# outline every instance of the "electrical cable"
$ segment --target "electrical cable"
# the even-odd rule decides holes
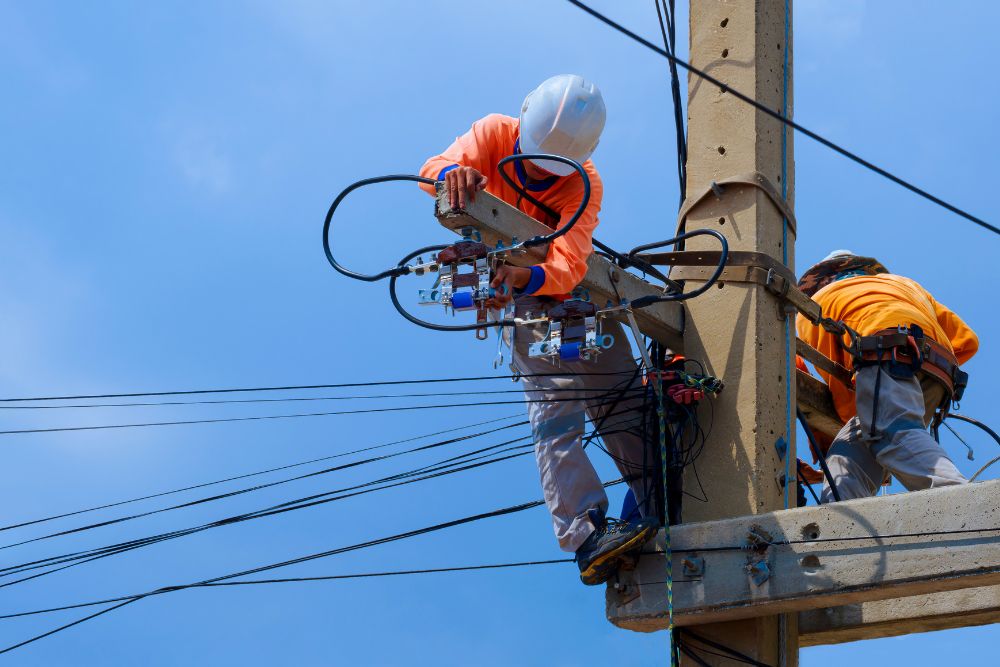
[[[528,451],[450,470],[440,464],[465,458],[474,453],[494,449],[498,445],[467,453],[429,466],[363,484],[276,505],[272,507],[190,528],[184,529],[96,549],[53,557],[6,568],[4,576],[65,563],[70,564],[1,585],[5,587],[40,577],[88,562],[115,555],[170,539],[181,537],[212,528],[241,521],[263,517],[343,499],[349,497],[446,475],[526,455]],[[339,492],[368,487],[376,484],[408,477],[425,472],[433,473],[422,477],[356,493],[352,493],[317,501],[313,499]],[[497,454],[531,447],[531,443],[493,453]],[[491,454],[466,460],[473,461],[488,458]],[[588,443],[596,435],[595,431],[587,439]]]
[[[945,420],[953,418],[977,427],[984,431],[1000,446],[1000,436],[991,428],[978,420],[956,413],[948,413],[944,418]],[[998,456],[988,462],[979,469],[968,481],[972,482],[976,481],[982,473],[1000,460],[1000,456]]]
[[[592,245],[622,268],[632,266],[665,282],[668,287],[672,286],[679,291],[679,287],[654,267],[640,260],[631,259],[595,238],[591,238]],[[528,201],[540,210],[557,225],[561,217],[560,214],[539,200],[509,176],[505,170],[499,169],[501,176],[508,185],[517,192],[518,196]]]
[[[3,577],[49,567],[54,568],[0,584],[1,589],[97,560],[125,553],[166,541],[183,537],[215,528],[333,502],[464,471],[524,456],[531,452],[523,451],[518,453],[457,467],[444,466],[421,477],[413,477],[412,473],[405,473],[339,490],[335,492],[328,492],[304,499],[284,503],[268,508],[211,522],[197,526],[132,540],[105,547],[48,558],[3,568]],[[352,492],[316,500],[309,499],[352,489],[361,489]],[[404,479],[379,487],[373,485],[400,478]],[[532,445],[528,444],[515,449],[523,449]]]
[[[693,650],[685,644],[681,643],[678,643],[678,649],[694,661],[700,667],[712,667],[710,665],[693,652]]]
[[[209,584],[195,585],[190,588],[232,587],[250,585],[262,585],[286,583],[299,583],[387,577],[460,572],[500,569],[520,568],[556,564],[563,564],[576,562],[572,558],[556,559],[489,564],[389,571],[319,576],[264,579],[220,582]],[[130,600],[140,595],[127,595],[108,599],[37,610],[0,615],[0,620],[57,612]]]
[[[7,647],[0,649],[1,655],[94,618],[146,597],[224,581],[329,557],[370,547],[377,546],[491,518],[517,513],[543,505],[544,500],[536,500],[488,512],[472,515],[406,532],[295,558],[217,577],[185,585],[162,588],[138,595],[113,607],[96,613]],[[605,488],[621,483],[623,478],[602,484]]]
[[[368,282],[375,282],[392,276],[405,274],[410,270],[406,267],[395,267],[376,274],[363,274],[346,268],[335,259],[332,251],[330,235],[333,217],[337,209],[342,202],[350,193],[359,188],[375,184],[398,181],[407,181],[430,185],[436,185],[435,180],[413,175],[397,174],[364,179],[353,183],[339,193],[331,205],[325,218],[323,230],[323,245],[326,257],[331,266],[340,273],[352,279]]]
[[[957,207],[880,167],[826,138],[812,131],[705,72],[674,56],[604,15],[578,0],[567,1],[609,26],[671,61],[682,68],[771,117],[864,167],[945,209],[1000,236],[1000,229],[980,218]]]
[[[638,253],[663,246],[675,244],[686,239],[697,236],[712,236],[720,242],[722,248],[719,262],[710,278],[702,286],[691,291],[659,296],[649,295],[637,298],[629,304],[635,309],[646,307],[655,303],[670,301],[682,301],[694,298],[704,293],[716,283],[724,270],[728,257],[729,248],[727,239],[719,232],[709,229],[698,229],[683,233],[665,241],[644,244],[636,247],[629,251],[628,257],[632,258]]]
[[[974,426],[984,431],[1000,445],[1000,436],[992,429],[981,421],[957,413],[949,412],[945,418],[946,419],[956,419]]]
[[[452,444],[476,437],[481,434],[466,435],[393,453],[359,460],[309,473],[197,499],[165,507],[76,527],[0,546],[0,550],[3,550],[32,543],[126,522],[170,511],[189,508],[289,483],[340,471],[405,455],[422,452]],[[505,445],[523,441],[531,435],[500,443]]]
[[[680,292],[680,287],[656,268],[643,261],[628,257],[603,243],[597,239],[592,237],[591,244],[608,258],[623,268],[631,266],[662,281],[670,288]],[[510,187],[516,191],[519,197],[525,199],[539,209],[552,220],[554,224],[558,224],[561,215],[535,197],[509,176],[502,168],[500,172],[501,176]]]
[[[372,446],[362,448],[338,454],[317,458],[259,471],[253,472],[147,495],[78,510],[71,511],[0,527],[1,532],[87,513],[202,488],[306,465],[410,442],[417,440],[511,419],[520,415],[510,415],[503,417],[452,428]],[[511,428],[528,424],[527,419],[516,423],[483,432],[484,435]]]
[[[412,470],[379,479],[278,504],[273,506],[191,527],[136,539],[112,545],[42,559],[3,568],[0,575],[4,577],[28,571],[70,563],[52,570],[0,585],[4,587],[33,579],[84,563],[130,551],[171,539],[182,537],[214,528],[314,506],[468,470],[526,455],[528,451],[491,459],[488,457],[529,449],[534,445],[529,443],[504,449],[497,448],[526,439],[521,438],[467,453]],[[471,457],[471,455],[487,451],[491,453],[481,456]],[[588,441],[596,436],[595,432],[588,436]]]
[[[497,168],[503,179],[513,186],[513,181],[504,170],[505,164],[527,160],[535,161],[540,160],[558,161],[571,167],[581,176],[583,188],[581,199],[577,209],[566,223],[549,234],[534,237],[523,241],[520,245],[526,248],[549,243],[566,234],[574,227],[585,211],[589,203],[591,195],[591,185],[589,176],[579,163],[569,158],[552,154],[538,153],[528,154],[519,153],[502,158],[498,163]]]
[[[185,536],[211,528],[282,513],[293,510],[306,508],[368,493],[467,470],[511,458],[507,457],[448,470],[448,465],[470,455],[497,448],[524,439],[520,438],[488,447],[409,471],[360,484],[304,497],[192,527],[131,540],[122,543],[61,555],[0,568],[0,577],[27,571],[72,562],[70,566],[146,546],[168,539]],[[0,585],[1,588],[65,569],[65,567]],[[598,424],[599,428],[607,417],[625,414],[627,410],[613,413],[608,411]],[[587,437],[587,442],[597,436],[598,428]],[[619,398],[609,402],[612,406],[617,405]],[[381,487],[370,489],[379,484],[386,484]],[[426,474],[422,477],[414,477],[419,474]],[[369,489],[364,492],[357,489]]]
[[[560,372],[540,374],[473,376],[460,377],[377,381],[350,383],[303,385],[268,386],[245,388],[232,388],[120,393],[76,395],[57,395],[30,397],[0,398],[0,403],[65,400],[101,399],[212,394],[268,392],[321,389],[338,389],[398,385],[410,385],[497,380],[517,380],[523,377],[562,377],[570,375],[596,376],[621,375],[631,371],[619,371],[617,372],[580,372],[572,373]]]
[[[980,468],[973,476],[969,478],[969,482],[975,482],[983,472],[984,472],[999,461],[1000,461],[1000,456],[996,456]]]
[[[796,408],[797,417],[807,437],[808,442],[813,454],[819,462],[825,478],[833,496],[835,502],[840,502],[841,498],[834,479],[828,465],[825,454],[817,443],[813,432],[807,421],[805,416],[801,409]]]
[[[942,419],[941,423],[959,441],[967,450],[967,457],[970,461],[974,459],[974,450],[956,430],[949,424]],[[934,433],[935,441],[939,441],[936,433]]]
[[[710,647],[723,652],[747,664],[753,665],[755,667],[772,667],[753,658],[720,643],[710,640],[692,631],[685,629],[683,634],[690,637],[703,644]]]
[[[677,169],[679,184],[679,206],[684,204],[686,196],[686,175],[687,145],[684,127],[682,104],[676,63],[668,58],[668,67],[670,75],[674,125],[675,129],[675,144],[677,156]],[[669,0],[669,6],[666,0],[653,0],[657,15],[665,50],[672,56],[676,56],[676,45],[675,4],[674,0]]]
[[[57,427],[6,430],[0,431],[0,435],[13,435],[117,429],[185,425],[190,425],[272,420],[314,417],[384,413],[419,410],[463,408],[502,405],[517,405],[539,401],[517,400],[519,401],[485,401],[473,403],[459,403],[427,405],[389,407],[362,409],[274,415],[262,415],[239,417],[201,419],[102,425]],[[578,400],[576,399],[549,399],[541,402],[557,402],[561,400]]]
[[[813,488],[804,478],[801,472],[797,466],[797,474],[799,486],[807,489],[817,505],[823,504]]]
[[[67,404],[49,405],[0,405],[0,410],[68,409],[81,408],[159,407],[168,406],[247,404],[302,402],[395,399],[402,398],[424,398],[458,396],[491,395],[522,393],[522,389],[504,389],[502,390],[466,391],[456,392],[416,392],[401,394],[377,394],[338,396],[323,396],[272,398],[176,401],[161,401],[114,403]],[[574,388],[551,388],[553,392],[573,391],[577,392],[604,391],[600,389]]]

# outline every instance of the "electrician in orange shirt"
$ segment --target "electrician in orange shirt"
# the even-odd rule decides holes
[[[965,374],[958,368],[978,351],[978,336],[957,316],[912,279],[892,274],[876,259],[838,250],[808,270],[799,281],[799,287],[821,305],[824,316],[843,323],[862,337],[857,342],[861,358],[844,348],[837,336],[799,316],[797,323],[798,336],[835,362],[855,370],[853,389],[817,368],[829,385],[837,412],[846,423],[831,445],[826,460],[841,500],[874,495],[888,471],[910,491],[968,482],[926,429],[937,409],[946,405],[964,385]],[[822,502],[829,502],[833,494],[825,481]]]
[[[579,206],[584,190],[580,174],[570,166],[556,161],[516,161],[505,166],[521,188],[545,207],[539,207],[503,180],[497,166],[501,159],[516,154],[547,153],[570,158],[581,164],[590,179],[591,196],[587,207],[573,228],[552,242],[542,263],[529,268],[500,265],[492,285],[497,290],[496,305],[504,306],[513,298],[517,317],[538,316],[567,297],[585,276],[603,192],[600,178],[590,158],[597,144],[607,116],[602,95],[595,85],[576,75],[559,75],[544,82],[524,99],[519,119],[494,113],[476,122],[444,152],[427,160],[419,174],[445,183],[452,208],[462,208],[483,189],[555,229],[566,223]],[[546,359],[529,357],[528,346],[545,335],[538,327],[518,328],[514,333],[512,366],[522,377],[543,491],[561,549],[575,553],[582,582],[591,586],[608,580],[622,563],[633,558],[659,528],[655,517],[629,522],[606,518],[608,499],[598,475],[583,449],[584,417],[601,426],[602,440],[638,499],[650,499],[653,481],[644,441],[633,431],[643,412],[636,388],[638,372],[626,337],[619,323],[604,319],[602,332],[613,335],[617,343],[588,361],[562,361],[558,366]],[[639,505],[644,516],[655,515],[649,500]],[[422,185],[427,192],[434,195],[434,187]]]

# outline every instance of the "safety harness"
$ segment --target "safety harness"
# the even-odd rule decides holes
[[[890,361],[911,368],[914,372],[923,371],[938,381],[946,388],[949,401],[960,401],[968,382],[968,374],[960,368],[957,360],[950,350],[925,335],[918,325],[884,329],[868,336],[852,336],[852,342],[847,348],[854,361],[854,369]]]

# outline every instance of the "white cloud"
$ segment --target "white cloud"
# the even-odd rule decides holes
[[[174,112],[166,115],[159,125],[166,159],[174,168],[182,181],[194,189],[213,195],[227,194],[235,185],[234,161],[227,145],[226,131],[201,118],[191,118],[188,112]]]
[[[222,194],[229,191],[233,183],[233,175],[232,160],[216,142],[209,138],[192,135],[178,138],[174,147],[174,161],[186,181],[196,188],[206,190],[214,194]]]

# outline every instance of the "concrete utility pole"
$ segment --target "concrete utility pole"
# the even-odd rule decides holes
[[[686,356],[704,361],[710,374],[725,379],[725,391],[699,416],[705,425],[714,413],[709,442],[696,464],[708,503],[685,499],[683,522],[702,521],[757,514],[795,505],[794,357],[794,315],[779,319],[776,301],[762,286],[750,283],[728,283],[686,304],[689,310],[684,347]],[[791,0],[690,0],[690,63],[770,107],[791,117]],[[789,204],[793,204],[793,134],[784,125],[691,74],[688,79],[688,197],[725,178],[757,172],[770,181]],[[753,251],[769,255],[794,270],[794,231],[761,188],[731,184],[690,211],[686,229],[713,228],[727,236],[731,250]],[[797,666],[798,634],[795,614],[699,626],[698,633],[769,665]],[[684,476],[684,489],[697,494],[698,482],[689,469]],[[697,239],[690,249],[715,249],[708,240]],[[781,486],[787,459],[791,464],[787,490]],[[730,664],[726,659],[703,656],[710,664]]]

